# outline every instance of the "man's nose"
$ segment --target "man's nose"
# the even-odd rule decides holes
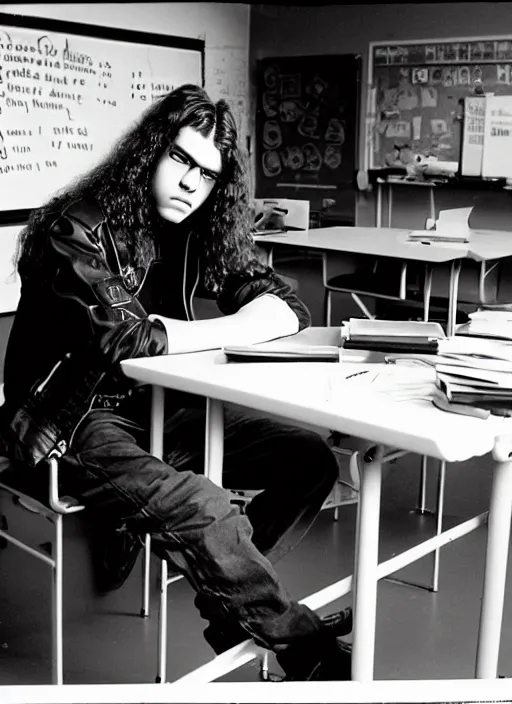
[[[181,187],[188,192],[192,192],[196,191],[199,186],[201,177],[200,167],[195,166],[190,168],[183,176],[180,182]]]

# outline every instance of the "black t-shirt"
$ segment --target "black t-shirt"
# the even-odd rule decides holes
[[[158,314],[168,317],[180,319],[187,319],[186,311],[188,306],[184,275],[187,257],[192,257],[189,234],[174,230],[170,229],[160,236],[157,245],[157,256],[149,268],[146,279],[138,298],[148,314]],[[191,290],[192,282],[188,281],[187,289]],[[194,266],[193,275],[198,270]],[[189,260],[189,273],[191,260]]]

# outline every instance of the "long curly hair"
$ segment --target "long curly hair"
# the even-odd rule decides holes
[[[151,105],[134,128],[125,134],[102,162],[58,194],[42,207],[33,211],[26,226],[20,234],[15,260],[20,276],[43,269],[47,224],[72,202],[82,199],[93,199],[98,203],[121,244],[127,247],[134,266],[146,266],[155,255],[155,241],[159,232],[168,225],[157,212],[151,191],[151,183],[159,158],[176,138],[181,128],[190,126],[206,137],[213,132],[214,144],[219,149],[222,160],[222,173],[206,202],[180,226],[196,233],[200,239],[207,289],[218,290],[228,272],[254,271],[259,268],[251,235],[251,214],[246,164],[238,145],[236,124],[228,104],[223,100],[214,103],[200,86],[187,84],[177,88]]]

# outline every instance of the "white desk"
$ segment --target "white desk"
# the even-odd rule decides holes
[[[163,387],[207,396],[205,472],[214,482],[221,483],[223,444],[223,423],[222,402],[229,402],[366,439],[378,447],[373,460],[364,463],[362,469],[355,566],[356,588],[354,592],[353,679],[363,681],[373,680],[377,581],[442,546],[474,530],[487,520],[486,513],[469,520],[379,565],[378,552],[382,446],[387,445],[452,462],[465,460],[493,452],[495,460],[493,485],[488,518],[488,539],[476,668],[477,678],[496,678],[504,597],[512,502],[512,426],[509,419],[479,419],[441,412],[427,402],[396,402],[370,391],[342,392],[340,378],[347,366],[329,363],[251,364],[226,364],[222,352],[215,351],[125,361],[121,364],[126,375],[155,387],[152,426],[155,452],[161,454],[161,435],[163,420]],[[245,642],[181,679],[193,682],[211,681],[254,657],[255,647]],[[346,578],[303,601],[313,608],[320,608],[352,590],[352,578]],[[321,343],[331,344],[339,338],[339,328],[320,329]],[[294,338],[310,342],[313,330],[306,330]]]
[[[277,245],[329,252],[366,254],[378,257],[391,257],[403,260],[424,262],[432,265],[451,262],[448,308],[447,332],[450,336],[455,330],[459,277],[463,258],[482,262],[512,256],[512,231],[473,230],[470,243],[457,244],[449,243],[433,243],[426,245],[419,242],[408,242],[407,238],[411,230],[395,228],[353,227],[330,227],[278,234],[254,236],[255,242],[265,248]]]

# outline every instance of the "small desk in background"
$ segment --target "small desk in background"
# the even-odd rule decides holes
[[[321,252],[325,254],[329,252],[365,254],[377,257],[390,257],[407,261],[423,262],[431,265],[451,263],[449,284],[447,334],[451,335],[455,329],[457,306],[459,277],[463,259],[470,259],[481,262],[512,256],[512,231],[472,230],[470,243],[435,243],[425,244],[407,241],[411,229],[362,227],[330,227],[297,232],[284,232],[280,234],[254,236],[255,242],[269,253],[270,264],[272,260],[272,250],[275,245],[292,247]],[[432,235],[431,231],[425,231],[426,235]]]

